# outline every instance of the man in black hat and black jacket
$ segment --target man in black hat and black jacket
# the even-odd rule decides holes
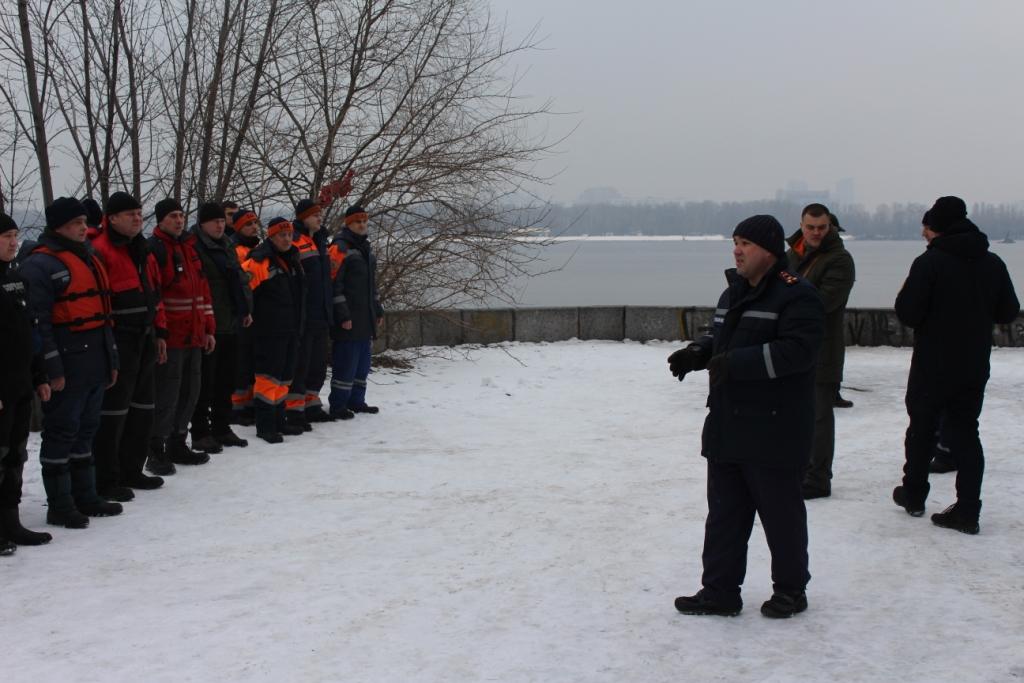
[[[29,308],[27,282],[11,267],[18,250],[18,227],[9,216],[0,212],[0,354],[5,364],[5,378],[0,384],[0,555],[12,554],[18,545],[42,545],[52,540],[50,534],[30,531],[22,526],[19,513],[22,490],[24,464],[27,459],[27,446],[34,393],[44,402],[50,399],[50,390],[40,350],[34,342],[34,319]]]
[[[333,296],[332,349],[332,378],[329,399],[331,416],[340,419],[352,419],[356,413],[376,414],[380,409],[366,403],[367,378],[371,368],[372,345],[384,313],[380,300],[376,282],[376,259],[368,238],[368,213],[360,205],[353,205],[346,210],[345,227],[334,239],[329,250]]]
[[[763,615],[773,618],[789,617],[806,609],[805,586],[809,582],[806,513],[801,486],[810,451],[814,428],[814,382],[816,357],[824,334],[824,309],[816,290],[806,280],[787,271],[783,228],[773,216],[761,215],[742,220],[733,233],[736,268],[725,271],[729,286],[722,295],[714,315],[712,332],[669,356],[670,372],[681,381],[688,372],[707,368],[710,380],[709,409],[702,436],[702,453],[708,460],[708,515],[705,527],[703,587],[696,595],[676,598],[675,607],[684,614],[733,616],[742,610],[740,590],[745,575],[747,546],[755,515],[759,515],[771,553],[774,594],[760,607]]]
[[[202,366],[202,383],[191,426],[192,448],[201,452],[197,454],[184,445],[183,439],[172,438],[167,444],[168,456],[176,464],[200,464],[209,460],[207,453],[221,453],[223,446],[217,435],[238,437],[230,430],[232,411],[231,398],[235,385],[237,342],[239,330],[250,325],[252,318],[245,290],[247,278],[238,261],[235,250],[225,232],[226,220],[223,208],[218,203],[207,203],[200,206],[198,212],[198,224],[191,229],[197,238],[195,245],[209,286],[216,325],[215,345],[213,351],[204,355]]]
[[[931,518],[936,525],[970,534],[978,534],[984,457],[977,427],[990,370],[990,357],[994,325],[1014,322],[1021,308],[1004,262],[989,250],[988,238],[967,217],[966,202],[955,196],[940,197],[922,219],[922,233],[928,243],[927,251],[915,260],[894,305],[902,323],[914,329],[914,347],[905,400],[910,420],[905,439],[905,464],[902,484],[893,490],[893,500],[914,517],[923,516],[929,491],[928,472],[941,419],[949,436],[947,445],[956,455],[959,468],[956,479],[957,502]]]
[[[61,196],[46,208],[46,230],[30,254],[20,261],[19,272],[28,282],[31,310],[37,320],[45,368],[52,390],[51,399],[44,403],[40,453],[43,481],[48,500],[47,523],[74,529],[88,527],[89,518],[116,515],[122,512],[122,505],[108,501],[97,495],[93,454],[93,441],[100,424],[104,390],[117,383],[119,360],[112,327],[109,278],[104,267],[87,242],[86,210],[78,200]]]

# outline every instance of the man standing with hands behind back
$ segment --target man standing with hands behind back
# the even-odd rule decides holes
[[[803,495],[805,499],[825,498],[831,495],[832,466],[835,443],[835,402],[842,378],[845,358],[844,313],[855,278],[854,262],[839,235],[839,228],[832,226],[832,215],[823,204],[809,204],[802,211],[799,231],[788,238],[790,248],[787,253],[789,269],[804,278],[817,289],[825,309],[825,333],[815,372],[815,430],[809,465],[803,483]]]

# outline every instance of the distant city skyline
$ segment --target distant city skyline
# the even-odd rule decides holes
[[[756,3],[734,0],[717,3],[642,1],[628,4],[598,0],[491,0],[496,19],[506,20],[510,40],[520,39],[537,25],[541,48],[508,64],[519,79],[519,91],[530,103],[552,99],[558,115],[536,123],[532,130],[554,139],[575,131],[538,170],[554,178],[541,192],[560,202],[572,202],[588,188],[614,187],[627,197],[641,199],[738,201],[771,198],[793,178],[835,193],[842,179],[855,179],[857,203],[870,207],[883,203],[929,203],[942,194],[958,194],[971,203],[1019,203],[1024,197],[1018,160],[1024,157],[1024,93],[1016,85],[1024,55],[1018,28],[1024,24],[1024,3],[1014,0],[990,0],[981,4],[956,0],[866,0],[860,3],[812,3],[796,0]]]

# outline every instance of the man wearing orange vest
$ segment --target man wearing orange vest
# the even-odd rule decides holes
[[[157,475],[172,475],[177,470],[167,454],[167,443],[171,437],[184,444],[189,423],[199,396],[203,352],[210,353],[215,349],[215,323],[210,292],[195,245],[196,235],[185,230],[186,218],[180,203],[173,199],[163,199],[155,205],[156,227],[148,242],[159,269],[161,293],[167,320],[167,362],[156,367],[157,381],[155,423],[150,445],[147,469]]]
[[[257,436],[269,443],[280,443],[285,435],[302,434],[303,428],[285,423],[284,400],[292,380],[299,338],[305,313],[305,291],[304,276],[297,249],[292,245],[293,225],[284,218],[275,218],[268,223],[267,239],[257,247],[243,265],[250,278],[249,283],[254,299],[253,320],[256,417]]]
[[[167,360],[167,323],[159,289],[160,271],[142,233],[142,206],[137,200],[125,192],[115,192],[108,199],[105,209],[105,227],[92,241],[92,246],[106,268],[110,281],[114,335],[119,354],[120,369],[117,381],[104,395],[100,426],[94,445],[98,491],[103,497],[121,502],[134,499],[133,489],[156,489],[163,485],[163,479],[143,473],[154,422],[156,365]]]
[[[330,276],[330,262],[327,255],[328,243],[327,231],[321,228],[322,215],[320,204],[306,198],[296,205],[296,218],[294,222],[294,243],[305,274],[306,294],[306,310],[305,323],[301,336],[293,380],[285,401],[287,419],[291,424],[303,427],[308,432],[311,422],[324,422],[334,420],[324,410],[319,396],[326,377],[330,322],[332,315],[332,286]]]
[[[253,347],[252,326],[240,330],[238,337],[237,357],[235,367],[235,389],[232,395],[232,423],[244,426],[251,426],[255,424],[254,406],[254,392]],[[259,232],[261,227],[257,214],[249,208],[241,208],[236,212],[234,220],[235,231],[231,238],[239,263],[243,263],[248,259],[251,252],[260,242]],[[252,309],[252,290],[246,287],[246,293]]]
[[[105,388],[115,385],[118,377],[119,359],[112,329],[109,279],[105,269],[86,241],[86,211],[77,199],[62,197],[46,208],[46,230],[33,250],[21,263],[19,272],[28,282],[32,312],[37,318],[46,372],[52,388],[52,398],[43,405],[42,441],[40,451],[43,481],[48,500],[47,523],[70,528],[86,528],[90,518],[121,514],[122,507],[101,498],[96,491],[92,444],[99,425]]]

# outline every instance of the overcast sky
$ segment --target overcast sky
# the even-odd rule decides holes
[[[810,187],[833,190],[838,179],[854,177],[857,200],[868,205],[894,201],[928,203],[941,194],[959,194],[971,203],[1024,201],[1024,0],[700,0],[490,0],[495,15],[506,19],[511,36],[522,36],[538,22],[544,49],[524,56],[515,66],[528,70],[519,91],[537,98],[554,97],[556,109],[573,113],[550,123],[552,136],[579,123],[579,127],[544,171],[563,170],[548,192],[555,200],[570,201],[589,186],[614,186],[630,198],[741,200],[771,197],[790,180],[805,180]]]

